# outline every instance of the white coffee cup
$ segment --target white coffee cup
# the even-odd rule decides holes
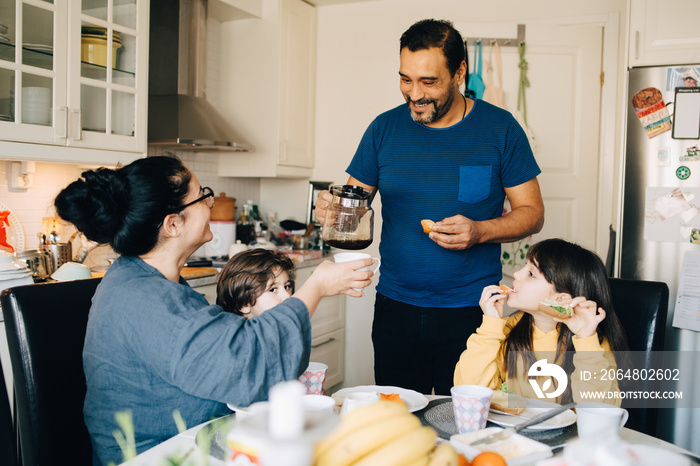
[[[377,392],[371,392],[355,392],[349,394],[344,398],[340,413],[343,414],[347,412],[351,411],[360,407],[380,401],[380,394]]]
[[[628,419],[629,415],[628,410],[605,403],[595,402],[584,402],[577,404],[576,408],[578,436],[582,438],[593,435],[598,435],[602,433],[617,435]]]
[[[364,253],[346,252],[348,253],[338,253],[334,255],[334,261],[337,263],[348,262],[356,260],[365,259],[372,259],[377,262],[375,266],[371,266],[363,267],[356,270],[358,271],[367,271],[371,270],[374,274],[378,270],[381,264],[381,260],[368,254]],[[357,291],[361,291],[363,289],[353,288]]]

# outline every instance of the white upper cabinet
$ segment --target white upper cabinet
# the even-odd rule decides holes
[[[212,102],[239,133],[243,134],[256,150],[250,153],[221,154],[219,158],[219,175],[239,177],[310,177],[313,168],[314,154],[316,39],[316,8],[300,0],[275,0],[263,2],[262,17],[222,23],[221,58],[221,102]]]
[[[700,2],[696,1],[666,0],[630,0],[630,38],[629,63],[630,67],[642,66],[700,63],[700,29],[697,22],[700,17]]]
[[[148,54],[148,0],[9,0],[1,3],[0,11],[0,46],[0,158],[79,163],[111,164],[124,163],[146,155]]]

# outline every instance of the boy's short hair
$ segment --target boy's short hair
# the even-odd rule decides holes
[[[278,273],[287,272],[290,280],[294,280],[294,263],[289,257],[282,253],[260,248],[255,248],[241,252],[230,258],[220,273],[217,280],[217,297],[216,304],[223,307],[226,311],[241,315],[241,309],[246,306],[254,306],[258,297],[266,291],[268,284]]]

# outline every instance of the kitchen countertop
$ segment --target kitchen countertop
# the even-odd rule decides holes
[[[223,260],[212,260],[212,270],[216,270],[217,273],[206,276],[196,277],[188,277],[186,273],[181,274],[191,287],[205,286],[215,284],[218,276],[218,272],[227,263]],[[295,268],[298,269],[313,267],[317,266],[322,262],[332,257],[332,252],[324,252],[323,257],[316,259],[300,261],[301,262],[295,262]],[[182,270],[185,272],[196,269],[207,270],[210,268],[202,267],[187,267]]]

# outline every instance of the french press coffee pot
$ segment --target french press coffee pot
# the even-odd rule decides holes
[[[336,248],[352,250],[364,249],[372,243],[373,237],[373,227],[374,211],[370,206],[371,192],[361,187],[352,185],[333,185],[329,189],[333,197],[327,211],[323,227],[322,237],[326,244]]]

